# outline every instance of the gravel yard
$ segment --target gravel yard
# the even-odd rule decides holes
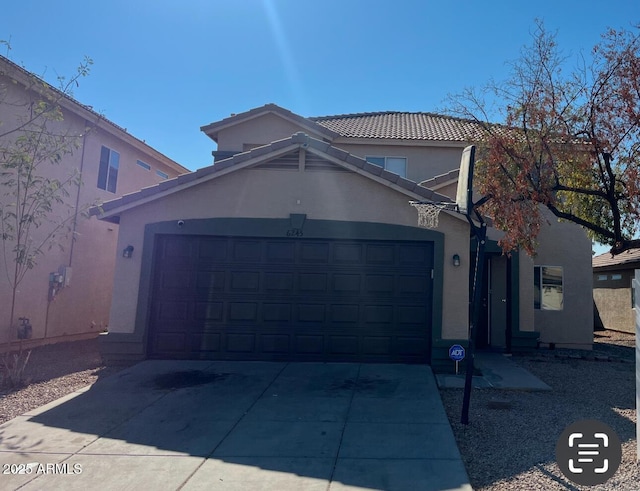
[[[617,472],[606,484],[588,489],[640,490],[640,469],[636,461],[636,436],[634,336],[620,333],[605,332],[597,333],[594,351],[564,350],[542,351],[529,355],[511,358],[552,387],[552,392],[503,391],[494,389],[477,389],[472,391],[469,426],[459,424],[462,402],[462,389],[445,389],[440,392],[473,487],[476,491],[521,490],[553,490],[582,489],[566,479],[555,462],[555,445],[561,433],[569,424],[582,419],[597,419],[611,426],[623,442],[623,461]],[[492,409],[488,407],[489,400],[496,397],[511,403],[511,409]]]
[[[473,486],[476,491],[580,489],[565,479],[555,462],[555,443],[565,427],[578,420],[588,418],[598,419],[611,426],[623,441],[623,461],[617,473],[604,485],[591,489],[640,490],[640,469],[636,463],[634,335],[605,332],[597,334],[593,352],[572,350],[540,351],[530,355],[513,357],[513,361],[523,366],[553,388],[552,392],[501,391],[493,389],[473,390],[470,413],[471,425],[465,426],[459,423],[462,398],[462,389],[441,389],[441,396]],[[0,423],[47,403],[114,373],[124,367],[105,367],[99,354],[97,339],[46,346],[33,350],[26,374],[32,383],[20,390],[0,392]],[[496,396],[511,403],[511,409],[490,409],[487,403]]]
[[[99,352],[97,337],[95,339],[49,345],[33,349],[25,373],[25,378],[30,381],[29,385],[15,391],[0,391],[0,424],[22,414],[95,382],[101,377],[107,376],[122,369],[122,366],[114,367],[105,367]]]

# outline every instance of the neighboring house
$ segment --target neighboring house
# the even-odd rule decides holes
[[[636,333],[636,306],[634,302],[633,280],[636,269],[640,269],[640,249],[631,249],[613,257],[609,252],[594,257],[592,262],[593,270],[593,300],[595,305],[596,319],[596,326],[632,333]]]
[[[381,113],[305,118],[270,103],[201,128],[217,145],[213,165],[104,204],[101,219],[120,224],[118,249],[131,245],[141,252],[130,259],[118,258],[109,334],[102,338],[104,355],[113,358],[181,358],[431,363],[438,370],[452,369],[448,348],[467,339],[469,316],[469,281],[473,255],[469,224],[460,213],[441,211],[437,229],[418,228],[417,214],[409,200],[438,202],[454,201],[462,149],[479,137],[476,126],[468,121],[424,113]],[[546,345],[591,348],[593,319],[583,306],[591,304],[591,243],[579,226],[552,222],[541,231],[538,257],[533,261],[521,252],[504,257],[497,246],[498,232],[490,231],[484,293],[484,314],[477,344],[483,348],[511,351]]]
[[[72,223],[75,239],[69,236],[56,246],[37,258],[37,266],[28,272],[18,289],[15,318],[28,317],[32,326],[32,339],[29,345],[94,336],[107,329],[113,284],[113,273],[117,255],[122,256],[122,251],[116,249],[118,228],[115,224],[76,215]],[[82,186],[69,188],[68,202],[76,211],[89,205],[119,197],[189,171],[131,135],[125,130],[84,105],[52,88],[59,102],[64,120],[54,128],[60,133],[83,136],[78,140],[81,145],[57,165],[46,164],[43,174],[50,178],[67,176],[76,171],[81,173]],[[30,87],[44,82],[4,57],[0,57],[0,135],[16,127],[31,105],[41,99]],[[10,313],[11,291],[7,278],[7,265],[11,269],[13,263],[0,260],[0,327],[2,334],[1,342],[5,342]],[[47,230],[47,225],[33,231],[33,241],[38,241]],[[12,199],[0,185],[0,202]],[[21,132],[12,132],[5,139],[15,139]],[[12,340],[17,338],[16,332],[11,328]]]

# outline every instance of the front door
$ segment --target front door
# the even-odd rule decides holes
[[[508,260],[506,256],[494,254],[488,254],[485,262],[484,273],[482,281],[482,303],[476,338],[476,346],[480,349],[506,349],[507,318],[508,312],[507,264]]]

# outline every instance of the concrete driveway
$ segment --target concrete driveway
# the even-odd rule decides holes
[[[404,365],[177,361],[146,361],[0,426],[0,489],[123,490],[127,489],[322,490],[372,489],[391,490],[472,490],[429,367]]]

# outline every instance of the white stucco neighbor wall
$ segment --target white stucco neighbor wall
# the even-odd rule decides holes
[[[362,176],[350,172],[246,169],[237,171],[122,213],[119,229],[118,251],[132,244],[136,251],[143,251],[145,224],[176,220],[185,220],[184,228],[189,226],[189,220],[224,217],[245,218],[288,218],[291,213],[306,214],[308,220],[331,220],[393,224],[417,227],[417,211],[409,205],[407,196]],[[469,239],[468,224],[459,218],[441,212],[438,230],[444,233],[444,268],[442,321],[444,338],[465,338],[468,324],[468,261]],[[131,259],[118,258],[116,262],[114,293],[110,319],[109,332],[130,333],[134,331],[142,257],[136,253]],[[463,260],[461,267],[454,267],[450,259],[457,253]]]

